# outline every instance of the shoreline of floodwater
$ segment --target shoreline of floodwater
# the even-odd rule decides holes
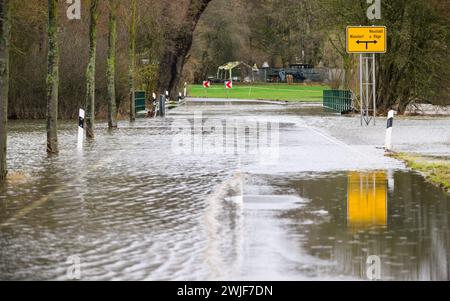
[[[409,168],[420,173],[424,176],[427,181],[441,188],[446,192],[450,194],[450,162],[448,159],[440,157],[434,157],[426,156],[418,154],[400,153],[393,152],[388,154],[387,156],[403,161]]]

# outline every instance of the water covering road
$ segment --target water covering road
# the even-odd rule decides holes
[[[82,264],[82,280],[329,280],[334,279],[367,280],[367,257],[373,255],[380,257],[382,280],[450,280],[450,211],[448,195],[424,181],[420,175],[405,169],[402,163],[385,157],[379,146],[383,145],[384,121],[376,127],[361,129],[357,118],[347,118],[323,111],[321,107],[298,105],[291,106],[243,104],[236,105],[195,103],[177,108],[165,119],[141,119],[132,125],[122,121],[117,130],[107,131],[105,123],[99,123],[95,141],[87,142],[82,153],[76,151],[76,123],[63,121],[60,126],[61,154],[53,158],[45,155],[45,131],[43,122],[12,122],[9,140],[10,169],[25,174],[0,187],[0,280],[67,280],[70,256],[79,256]],[[204,121],[246,121],[277,124],[279,129],[279,160],[264,158],[248,153],[177,153],[172,144],[178,134],[172,128],[174,121],[191,122],[200,111]],[[422,133],[429,140],[428,147],[415,143],[417,137],[403,135],[397,140],[399,149],[427,150],[431,154],[446,155],[450,153],[448,128],[450,119],[437,119],[429,129],[433,135]],[[426,120],[401,120],[397,130],[419,132]]]

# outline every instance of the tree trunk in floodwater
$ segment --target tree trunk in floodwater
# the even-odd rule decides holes
[[[94,131],[95,109],[95,81],[96,59],[97,37],[98,9],[98,4],[99,0],[91,0],[90,7],[90,15],[89,38],[89,58],[86,73],[86,119],[86,136],[89,138],[94,138]]]
[[[117,30],[117,9],[119,1],[117,0],[109,0],[109,21],[108,25],[109,29],[108,52],[107,67],[107,75],[108,97],[108,124],[109,128],[117,128],[117,107],[116,103],[115,82],[115,76],[116,54]]]
[[[57,121],[58,117],[58,98],[59,76],[59,59],[58,32],[59,30],[57,16],[57,6],[58,0],[48,0],[48,61],[47,84],[47,152],[51,154],[58,153]]]
[[[135,91],[134,86],[135,76],[136,52],[136,8],[136,0],[131,0],[131,12],[129,28],[129,84],[130,114],[130,120],[131,122],[135,121],[136,116],[135,107],[135,96],[134,98]]]
[[[6,178],[7,172],[7,162],[6,158],[7,154],[7,131],[8,109],[9,78],[9,50],[11,34],[10,11],[10,0],[0,0],[0,32],[1,30],[0,39],[0,182]]]
[[[168,90],[172,96],[178,95],[179,84],[186,58],[191,48],[193,40],[193,35],[199,20],[208,5],[213,0],[190,0],[189,8],[181,24],[182,24],[171,40],[169,41],[159,67],[158,82],[157,86],[159,93],[163,93]]]

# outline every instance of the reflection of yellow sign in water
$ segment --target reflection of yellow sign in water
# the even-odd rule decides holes
[[[387,28],[383,26],[376,27],[374,26],[363,27],[361,26],[348,26],[347,29],[347,53],[386,53],[387,49]]]
[[[351,172],[348,177],[348,223],[353,228],[365,228],[373,226],[385,226],[387,223],[387,178],[386,173],[382,172],[367,173]]]

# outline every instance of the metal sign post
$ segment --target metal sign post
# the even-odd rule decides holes
[[[384,26],[348,26],[346,35],[347,41],[346,46],[348,54],[357,53],[360,57],[359,69],[360,85],[360,99],[361,121],[361,125],[365,124],[368,125],[373,121],[374,126],[376,122],[377,109],[376,104],[376,53],[386,53],[387,49],[387,28]]]
[[[365,124],[368,125],[373,121],[374,126],[376,123],[376,116],[377,112],[376,101],[376,57],[375,53],[371,54],[360,54],[360,68],[359,72],[360,78],[360,93],[361,125]]]

